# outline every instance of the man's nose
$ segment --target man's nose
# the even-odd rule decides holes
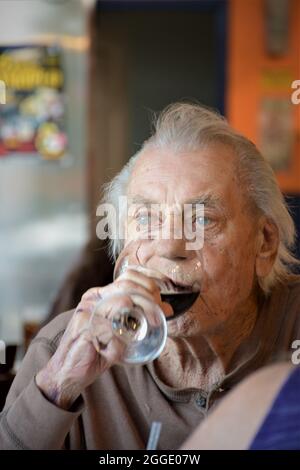
[[[160,257],[175,260],[183,260],[188,258],[188,252],[186,249],[186,241],[183,239],[170,238],[168,239],[162,239],[158,241],[156,249],[156,254]]]

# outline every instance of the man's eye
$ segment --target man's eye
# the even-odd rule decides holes
[[[142,214],[137,214],[136,219],[137,222],[141,225],[145,225],[149,224],[150,219],[150,215],[147,213],[140,213]]]
[[[209,217],[205,216],[199,216],[195,218],[195,220],[197,224],[197,225],[202,226],[206,226],[210,224],[211,223],[211,219]]]
[[[147,227],[148,225],[149,229],[151,226],[152,228],[156,227],[160,225],[161,221],[159,214],[150,212],[141,212],[143,213],[138,213],[135,218],[137,223],[141,226]]]

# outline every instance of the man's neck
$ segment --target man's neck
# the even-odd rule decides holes
[[[187,338],[179,337],[171,337],[167,339],[166,347],[161,355],[155,363],[156,372],[159,378],[167,385],[177,388],[198,388],[204,390],[208,393],[219,384],[221,383],[225,376],[230,370],[230,364],[234,355],[235,355],[235,363],[237,358],[235,354],[239,348],[250,336],[256,322],[257,316],[257,304],[253,300],[241,311],[231,316],[229,321],[224,324],[216,331],[207,334],[191,336]],[[243,348],[243,354],[245,354],[245,348]]]

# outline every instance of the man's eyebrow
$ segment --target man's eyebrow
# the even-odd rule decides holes
[[[130,197],[129,195],[128,200],[129,204],[142,204],[146,205],[155,204],[160,204],[160,202],[158,201],[152,200],[143,196],[137,195]]]
[[[220,198],[214,195],[210,194],[204,194],[199,196],[198,196],[188,200],[183,203],[185,204],[189,204],[193,205],[202,204],[205,206],[218,208],[222,207],[222,204]]]
[[[182,203],[185,204],[192,204],[190,205],[202,204],[209,207],[222,207],[222,205],[219,197],[216,196],[211,194],[203,194],[187,200]],[[129,202],[129,204],[143,204],[147,206],[153,204],[161,204],[161,202],[150,199],[140,195],[136,195],[128,198]]]

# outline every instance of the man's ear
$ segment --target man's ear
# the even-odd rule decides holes
[[[256,270],[257,277],[266,277],[270,272],[272,268],[275,261],[278,250],[279,242],[279,235],[277,226],[269,219],[263,215],[259,221],[258,242],[256,258],[255,266]]]

